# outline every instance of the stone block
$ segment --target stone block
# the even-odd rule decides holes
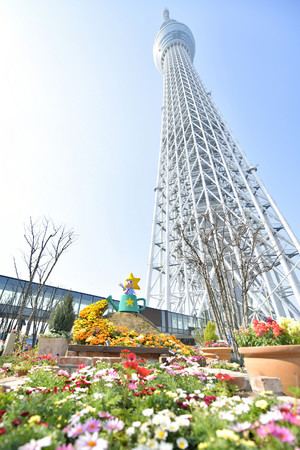
[[[8,334],[4,344],[3,355],[4,355],[8,354],[13,353],[14,347],[15,342],[17,334],[13,332]]]
[[[83,364],[86,366],[91,366],[92,364],[92,358],[88,357],[72,356],[66,356],[64,357],[60,357],[59,364],[60,368],[62,366],[74,366],[79,367],[77,366]]]
[[[249,377],[245,374],[237,372],[229,374],[235,379],[233,380],[228,380],[228,383],[231,385],[236,385],[239,391],[250,391],[252,390],[251,385],[249,379]]]
[[[283,388],[282,390],[282,385],[280,379],[276,377],[256,376],[252,375],[248,375],[250,383],[252,390],[258,392],[271,391],[275,394],[282,394]]]

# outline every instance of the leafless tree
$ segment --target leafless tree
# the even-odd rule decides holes
[[[75,239],[74,231],[66,229],[63,225],[57,226],[48,218],[43,217],[34,222],[31,217],[28,224],[24,228],[24,236],[27,246],[27,251],[23,251],[23,257],[28,273],[28,282],[25,286],[21,282],[22,292],[16,327],[17,331],[21,331],[24,310],[26,305],[31,303],[32,310],[27,323],[25,335],[28,335],[31,327],[36,318],[40,297],[45,286],[59,259],[62,255],[71,246]],[[17,278],[20,280],[18,267],[15,258],[14,263]],[[33,290],[33,283],[37,284]]]
[[[181,238],[181,243],[178,248],[179,254],[187,263],[197,271],[204,283],[210,307],[221,339],[226,339],[226,327],[233,338],[234,332],[242,323],[246,325],[249,317],[248,294],[251,287],[259,275],[270,270],[276,263],[279,258],[275,255],[269,255],[269,246],[264,246],[264,238],[261,228],[252,223],[247,218],[243,221],[225,213],[219,214],[217,209],[200,215],[197,221],[192,222],[196,230],[190,230],[188,226],[177,227]],[[233,339],[233,347],[237,352],[237,347]],[[242,306],[238,297],[242,296]],[[201,225],[197,227],[196,223]]]

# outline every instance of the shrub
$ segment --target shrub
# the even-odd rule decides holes
[[[63,334],[69,333],[72,329],[74,323],[75,317],[73,306],[73,297],[70,292],[64,297],[63,297],[52,312],[50,318],[49,322],[49,326],[50,330],[58,334],[65,335]]]
[[[215,331],[216,329],[216,324],[213,322],[209,321],[206,326],[205,330],[204,331],[204,339],[205,343],[212,343],[217,342],[219,338]]]

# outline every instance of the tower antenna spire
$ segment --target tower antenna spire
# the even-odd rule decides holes
[[[163,16],[165,21],[171,20],[170,19],[169,14],[169,10],[166,6],[163,10]]]

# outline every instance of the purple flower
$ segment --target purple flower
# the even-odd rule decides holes
[[[20,419],[15,419],[12,421],[12,425],[16,427],[17,426],[21,424],[22,424],[22,420]]]
[[[91,433],[99,431],[101,427],[101,423],[100,420],[94,419],[95,418],[91,418],[87,420],[84,425],[85,426],[85,430]]]
[[[289,429],[285,427],[281,427],[277,425],[275,425],[273,430],[272,433],[273,436],[278,438],[281,442],[286,442],[292,446],[296,437],[296,436],[291,433]]]
[[[86,427],[84,424],[78,423],[80,424],[77,424],[72,428],[67,431],[67,435],[69,438],[73,438],[77,437],[82,434],[86,432]]]
[[[114,431],[119,431],[123,429],[125,424],[124,423],[124,422],[117,418],[113,418],[115,419],[110,419],[104,422],[103,425],[103,429],[105,429],[109,431],[109,433],[112,433]]]

